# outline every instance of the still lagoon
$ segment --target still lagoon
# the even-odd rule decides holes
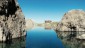
[[[33,28],[29,30],[27,30],[26,34],[27,35],[19,38],[17,38],[12,40],[12,42],[6,43],[0,43],[0,48],[85,48],[85,40],[79,39],[78,39],[75,37],[80,35],[78,34],[84,34],[85,32],[58,32],[53,29],[47,29],[43,27],[37,27]]]
[[[38,27],[34,28],[30,30],[27,31],[26,38],[26,48],[64,48],[64,47],[61,41],[57,36],[56,32],[52,29],[46,29],[42,27]]]

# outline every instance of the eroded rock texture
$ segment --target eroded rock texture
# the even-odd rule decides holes
[[[0,41],[3,40],[7,40],[11,38],[16,38],[24,35],[25,31],[25,18],[16,0],[0,0]]]
[[[85,11],[79,9],[77,10],[73,10],[69,11],[66,13],[64,15],[61,21],[59,22],[57,30],[60,31],[85,31]]]

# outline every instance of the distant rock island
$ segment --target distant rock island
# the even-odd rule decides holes
[[[58,23],[58,22],[53,21],[49,20],[45,20],[44,23],[37,23],[37,26],[44,27],[46,29],[55,29],[56,31],[56,27]]]
[[[59,31],[85,31],[85,11],[84,11],[80,9],[74,10],[76,9],[72,10],[71,10],[64,14],[64,15],[61,21],[58,23],[57,28],[56,30]]]
[[[25,35],[25,18],[21,10],[21,9],[18,4],[17,0],[0,0],[0,41],[2,41],[3,39],[3,41],[12,39],[13,38],[21,37],[21,36]]]
[[[32,19],[27,19],[26,22],[26,30],[32,29],[33,28],[35,23],[34,22]]]

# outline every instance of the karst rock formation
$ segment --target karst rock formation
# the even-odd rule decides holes
[[[20,8],[18,3],[17,0],[0,0],[0,41],[4,40],[2,41],[8,40],[14,38],[21,37],[21,36],[25,35],[25,18],[21,10],[21,8]]]
[[[62,19],[58,24],[57,29],[59,31],[85,31],[85,11],[80,9],[75,10],[74,8],[73,10],[71,10],[64,14],[63,18]]]

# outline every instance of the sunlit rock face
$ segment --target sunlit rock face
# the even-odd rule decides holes
[[[71,10],[64,14],[64,15],[61,21],[59,22],[57,30],[60,31],[85,31],[85,11],[79,9],[77,10]]]
[[[29,19],[27,20],[26,21],[26,30],[32,29],[34,26],[34,21],[30,19]]]
[[[0,41],[3,40],[5,40],[10,37],[14,38],[15,38],[25,35],[25,18],[16,0],[0,0]],[[8,35],[9,37],[7,37]]]

